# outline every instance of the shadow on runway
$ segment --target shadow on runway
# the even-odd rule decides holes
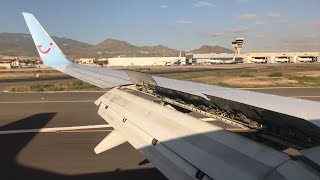
[[[64,180],[64,179],[68,180],[72,179],[81,180],[88,179],[92,180],[97,179],[119,179],[123,180],[130,179],[151,179],[155,180],[160,179],[166,179],[156,168],[129,170],[121,171],[123,170],[118,170],[111,172],[103,172],[86,174],[76,175],[65,175],[33,168],[22,165],[17,162],[17,156],[28,144],[38,133],[23,133],[21,134],[12,134],[0,135],[1,150],[0,151],[0,179],[11,179],[9,180],[18,179],[48,180],[55,179]],[[44,127],[57,113],[40,113],[27,117],[6,125],[0,127],[0,130],[6,130],[29,129],[39,129]],[[34,156],[38,156],[35,153]]]

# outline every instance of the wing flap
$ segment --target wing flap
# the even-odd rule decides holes
[[[130,122],[125,120],[121,114],[112,106],[108,107],[105,103],[104,97],[102,97],[95,102],[99,107],[98,114],[102,117],[120,133],[122,137],[128,140],[131,145],[138,150],[169,179],[185,180],[193,178],[197,171],[196,168],[161,143],[155,143],[154,147],[152,144],[153,138],[148,134]]]
[[[124,143],[127,142],[116,130],[114,130],[106,136],[94,149],[95,153],[98,154],[99,154],[110,149],[111,149]]]
[[[251,141],[243,137],[226,131],[218,127],[181,113],[123,91],[114,88],[97,100],[96,104],[100,105],[98,114],[102,117],[120,133],[132,145],[146,156],[150,162],[158,167],[160,171],[167,175],[175,174],[177,171],[182,176],[196,177],[197,172],[203,173],[214,179],[229,179],[236,176],[245,179],[258,179],[263,177],[289,159],[286,155]],[[169,170],[162,165],[165,160],[167,164],[172,165],[176,169]]]

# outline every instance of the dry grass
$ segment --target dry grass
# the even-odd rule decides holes
[[[76,81],[64,81],[52,83],[43,83],[39,82],[35,83],[32,83],[28,85],[20,86],[13,86],[8,88],[8,91],[11,92],[30,92],[34,91],[38,92],[47,91],[72,91],[77,90],[75,91],[86,90],[103,90],[93,85],[92,85],[79,80],[74,80]]]
[[[57,77],[66,76],[66,75],[60,72],[53,70],[49,70],[44,71],[38,70],[30,71],[1,71],[0,74],[0,80],[20,79],[24,79],[35,78],[35,74],[40,74],[42,78],[43,77]]]
[[[305,64],[301,65],[297,64],[298,65],[278,66],[272,66],[264,67],[266,66],[258,67],[245,67],[237,69],[215,69],[210,71],[198,72],[172,73],[168,74],[164,74],[161,76],[177,79],[187,80],[191,81],[223,86],[232,87],[246,88],[253,87],[300,87],[305,86],[316,87],[320,86],[320,64]]]

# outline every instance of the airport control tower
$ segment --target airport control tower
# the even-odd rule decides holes
[[[235,49],[235,54],[240,54],[241,50],[243,46],[244,38],[236,38],[235,41],[232,42],[232,44]]]

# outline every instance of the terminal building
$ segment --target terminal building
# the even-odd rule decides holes
[[[235,49],[235,54],[228,54],[224,53],[218,54],[214,53],[202,54],[186,54],[187,64],[226,64],[247,63],[258,63],[256,64],[265,63],[305,63],[320,62],[320,52],[290,52],[268,53],[249,53],[241,54],[241,50],[243,47],[244,38],[237,38],[231,43]]]
[[[246,58],[245,54],[241,54],[241,50],[243,46],[244,38],[236,38],[235,41],[232,42],[232,45],[235,49],[235,53],[233,54],[221,53],[217,53],[197,54],[186,54],[186,57],[188,64],[194,64],[192,65],[201,64],[231,64],[244,63],[244,62]]]
[[[249,63],[254,63],[258,64],[269,63],[305,63],[320,62],[320,52],[282,52],[284,53],[278,52],[280,53],[256,53],[234,54],[228,54],[224,53],[218,54],[214,53],[202,54],[186,54],[186,58],[188,63],[193,65],[200,64],[226,64]]]
[[[319,62],[320,58],[320,52],[282,52],[284,53],[279,52],[281,53],[247,53],[245,54],[247,63],[302,63]]]

